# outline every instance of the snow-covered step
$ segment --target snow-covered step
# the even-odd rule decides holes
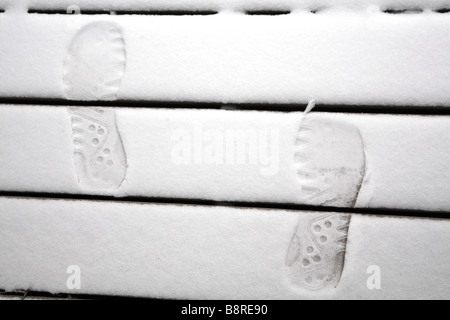
[[[450,256],[450,220],[341,214],[337,213],[246,209],[219,207],[164,205],[96,201],[46,200],[1,197],[0,203],[0,288],[5,290],[26,289],[55,293],[118,295],[170,298],[243,299],[342,299],[346,298],[383,299],[437,298],[448,297],[450,293]]]
[[[76,5],[81,8],[88,10],[190,10],[249,10],[288,10],[309,9],[313,10],[322,9],[344,8],[349,9],[365,9],[370,6],[378,6],[383,9],[437,9],[448,8],[449,4],[447,0],[260,0],[256,1],[248,0],[202,0],[196,1],[174,0],[154,0],[150,1],[142,0],[123,1],[105,0],[61,0],[57,1],[39,0],[18,0],[12,1],[4,0],[0,0],[0,5],[11,8],[18,7],[37,9],[57,9],[62,10]]]
[[[450,116],[351,114],[316,112],[270,112],[214,110],[43,106],[33,105],[0,105],[0,191],[23,192],[110,195],[122,197],[177,198],[240,202],[285,203],[345,207],[411,209],[450,212]]]
[[[431,11],[415,14],[387,14],[373,7],[363,10],[351,11],[335,8],[316,15],[308,10],[294,10],[291,14],[274,16],[266,15],[256,16],[225,10],[216,15],[192,16],[27,14],[27,7],[60,7],[70,2],[42,2],[30,1],[29,5],[14,7],[15,0],[0,17],[0,97],[69,99],[80,100],[116,100],[171,101],[247,103],[305,103],[313,98],[325,104],[420,106],[448,106],[450,99],[450,37],[450,15]],[[114,7],[139,8],[142,2],[133,1],[133,5],[121,2]],[[101,8],[104,2],[79,2],[91,8]],[[422,7],[436,8],[445,2],[431,1]],[[201,8],[205,2],[200,2],[192,8]],[[172,1],[167,8],[180,4]],[[243,2],[236,1],[237,6],[245,6]],[[215,2],[219,7],[226,2]],[[154,5],[163,7],[162,1]]]

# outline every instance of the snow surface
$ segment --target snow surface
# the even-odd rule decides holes
[[[371,0],[237,0],[229,1],[133,0],[123,1],[99,0],[0,0],[0,97],[82,99],[107,79],[95,67],[85,83],[77,66],[89,67],[102,62],[117,78],[112,87],[106,86],[94,97],[124,100],[215,102],[305,103],[314,98],[323,104],[421,106],[450,106],[450,19],[436,10],[449,8],[449,0]],[[293,113],[180,109],[115,108],[99,110],[107,121],[96,115],[89,119],[106,127],[74,126],[76,112],[60,106],[0,105],[0,191],[201,199],[325,205],[331,201],[347,207],[409,209],[450,212],[450,116],[426,116],[319,113]],[[170,298],[287,299],[377,299],[444,298],[450,295],[449,220],[363,215],[352,215],[342,276],[339,267],[331,279],[338,284],[337,290],[329,285],[320,290],[310,290],[291,284],[292,278],[308,282],[303,273],[309,267],[297,258],[309,250],[298,249],[295,234],[307,244],[312,222],[329,216],[348,222],[336,213],[176,205],[161,205],[130,202],[33,199],[0,197],[0,289]],[[227,132],[238,132],[244,129],[263,135],[272,134],[272,156],[256,163],[232,164],[197,163],[199,149],[202,162],[211,141]],[[74,151],[90,150],[101,175],[108,156],[119,154],[127,164],[113,190],[92,188],[82,183],[76,169],[86,163],[74,161]],[[27,9],[67,9],[74,5],[83,10],[139,11],[144,10],[211,10],[221,12],[214,16],[94,15],[27,14]],[[97,146],[99,140],[76,130],[92,128],[91,135],[113,131],[116,139],[105,149],[74,147],[74,139],[89,137]],[[73,264],[82,268],[82,289],[68,290],[66,269]],[[375,265],[381,269],[381,290],[368,290],[368,268]],[[192,142],[188,164],[173,156],[180,139]],[[286,10],[292,13],[278,16],[246,16],[246,10]],[[120,69],[106,66],[117,58],[110,53],[119,47]],[[113,26],[117,37],[107,38],[102,30]],[[403,14],[387,14],[383,10],[410,10]],[[330,250],[321,257],[334,257],[337,252]],[[314,158],[314,166],[304,165],[307,158]],[[332,231],[333,239],[347,234]],[[287,270],[286,259],[296,268]],[[343,241],[334,250],[346,248]],[[318,269],[314,275],[324,281]],[[331,185],[332,195],[324,192]]]
[[[0,300],[22,300],[22,298],[20,297],[15,296],[11,296],[1,295],[0,293]]]
[[[63,81],[64,61],[68,54],[70,45],[79,30],[91,23],[109,21],[122,28],[127,55],[126,69],[117,98],[123,100],[140,100],[287,103],[305,103],[313,98],[325,104],[350,104],[427,105],[448,106],[450,98],[450,38],[450,21],[447,14],[432,13],[392,15],[375,10],[356,12],[337,10],[316,14],[301,10],[284,16],[251,16],[225,11],[217,15],[207,16],[42,15],[10,10],[0,14],[0,96],[8,97],[66,98]]]
[[[71,118],[66,107],[24,106],[0,105],[0,189],[6,191],[26,191],[60,193],[177,198],[193,198],[223,201],[252,201],[290,203],[303,203],[302,190],[294,160],[295,138],[300,128],[303,114],[298,112],[291,113],[215,110],[124,108],[114,108],[118,129],[122,138],[128,165],[125,179],[117,191],[87,189],[79,184],[74,164]],[[357,128],[362,136],[366,166],[362,185],[358,197],[356,207],[412,209],[439,211],[450,211],[450,122],[449,116],[427,116],[318,113],[313,112],[308,117],[333,123],[344,122]],[[237,132],[248,129],[267,138],[271,132],[277,133],[269,149],[265,149],[268,157],[258,158],[258,162],[213,163],[205,161],[195,162],[196,148],[201,147],[206,154],[206,147],[212,145],[218,135],[222,142],[227,132]],[[173,157],[181,137],[187,138],[191,152],[190,161],[183,163]],[[327,160],[331,165],[341,160],[331,158]],[[225,143],[222,150],[228,150]]]
[[[376,299],[447,298],[450,294],[450,255],[449,220],[418,219],[354,215],[350,226],[345,266],[341,281],[337,289],[313,291],[292,286],[288,281],[285,260],[291,238],[299,219],[305,212],[174,205],[155,205],[119,202],[15,199],[2,197],[0,203],[0,287],[7,290],[20,289],[65,293],[107,294],[170,298],[241,299],[324,299],[367,298]],[[72,264],[81,268],[81,290],[69,290],[66,286],[68,275],[66,270]],[[366,268],[375,264],[381,268],[381,290],[369,290],[366,285],[369,275]]]
[[[425,8],[436,9],[445,8],[449,5],[448,0],[260,0],[256,1],[252,0],[197,0],[193,1],[177,0],[151,0],[153,1],[139,0],[116,1],[110,0],[60,0],[56,1],[48,0],[0,0],[0,6],[5,7],[10,7],[17,6],[19,2],[22,6],[32,8],[44,8],[65,9],[70,6],[77,5],[81,8],[89,9],[128,10],[132,9],[137,10],[153,9],[162,10],[179,10],[183,9],[188,10],[204,9],[225,10],[241,10],[282,9],[286,10],[305,9],[338,8],[363,9],[373,5],[379,6],[384,9],[410,9]]]

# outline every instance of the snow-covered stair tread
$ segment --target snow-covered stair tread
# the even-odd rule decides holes
[[[79,293],[172,298],[287,299],[377,298],[382,299],[437,298],[448,297],[450,293],[449,253],[450,247],[450,221],[444,220],[356,215],[320,212],[244,209],[217,207],[162,205],[98,201],[44,200],[1,197],[0,203],[0,288],[8,290],[19,289],[57,293]],[[333,280],[327,286],[317,285],[317,279]],[[337,256],[346,263],[336,265],[329,258]],[[309,268],[303,268],[305,258],[309,260]],[[299,254],[295,248],[306,247]],[[297,243],[292,244],[295,237],[299,239]]]
[[[296,11],[288,15],[272,16],[252,16],[226,10],[213,16],[83,15],[28,14],[19,10],[8,10],[0,15],[0,45],[0,96],[90,100],[93,96],[100,100],[106,99],[160,101],[290,103],[305,103],[312,97],[325,104],[448,106],[450,99],[450,38],[450,21],[447,14],[428,12],[417,14],[392,15],[375,10],[352,11],[338,10],[316,14],[306,11]],[[91,52],[93,67],[96,61],[114,61],[121,54],[122,59],[114,69],[120,77],[111,77],[112,95],[90,93],[80,96],[67,90],[67,57],[74,53],[73,48],[74,41],[83,48],[93,48],[97,39],[104,49]],[[91,83],[99,79],[98,87],[105,86],[101,63],[85,79],[71,78],[74,83]],[[107,38],[108,31],[98,29],[99,24],[115,30],[118,36]],[[106,50],[117,45],[117,50]],[[75,52],[77,58],[84,54]]]
[[[144,0],[121,1],[107,0],[61,0],[57,1],[45,0],[0,0],[0,5],[6,7],[16,7],[18,2],[20,6],[35,9],[67,9],[75,4],[82,8],[88,10],[154,10],[192,10],[192,11],[204,9],[217,10],[270,10],[323,9],[341,8],[354,9],[364,9],[370,6],[378,6],[384,9],[440,9],[448,7],[448,0],[260,0],[256,1],[250,0],[198,0],[194,1],[178,0],[154,0],[150,1]]]
[[[244,202],[290,203],[325,206],[412,209],[450,212],[450,116],[381,115],[325,113],[313,111],[305,115],[301,111],[292,113],[215,110],[41,106],[0,105],[0,191],[35,192],[140,197],[175,198]]]

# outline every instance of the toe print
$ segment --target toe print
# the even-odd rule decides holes
[[[66,97],[72,100],[82,100],[86,101],[95,100],[115,100],[117,96],[125,70],[126,62],[126,57],[125,44],[120,27],[112,23],[106,22],[96,22],[88,25],[81,29],[74,38],[69,48],[64,64],[64,75],[63,80]],[[103,129],[99,129],[100,133]]]
[[[125,177],[127,165],[125,152],[115,120],[114,110],[101,108],[91,108],[76,107],[68,109],[72,120],[73,137],[74,141],[74,154],[75,166],[80,184],[86,188],[91,188],[113,190],[119,188]]]
[[[361,135],[358,129],[352,125],[339,121],[328,120],[324,117],[305,113],[295,143],[294,159],[297,171],[297,177],[301,187],[301,198],[305,204],[343,207],[353,207],[356,203],[365,173],[365,158],[364,147]],[[310,102],[309,112],[314,104]]]

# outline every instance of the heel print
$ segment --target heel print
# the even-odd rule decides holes
[[[311,216],[303,217],[302,218],[292,239],[286,260],[286,265],[288,268],[289,279],[291,283],[308,289],[315,290],[322,289],[330,286],[337,287],[340,281],[344,266],[348,232],[351,216],[342,214],[332,214],[313,219],[310,221],[305,220]]]

